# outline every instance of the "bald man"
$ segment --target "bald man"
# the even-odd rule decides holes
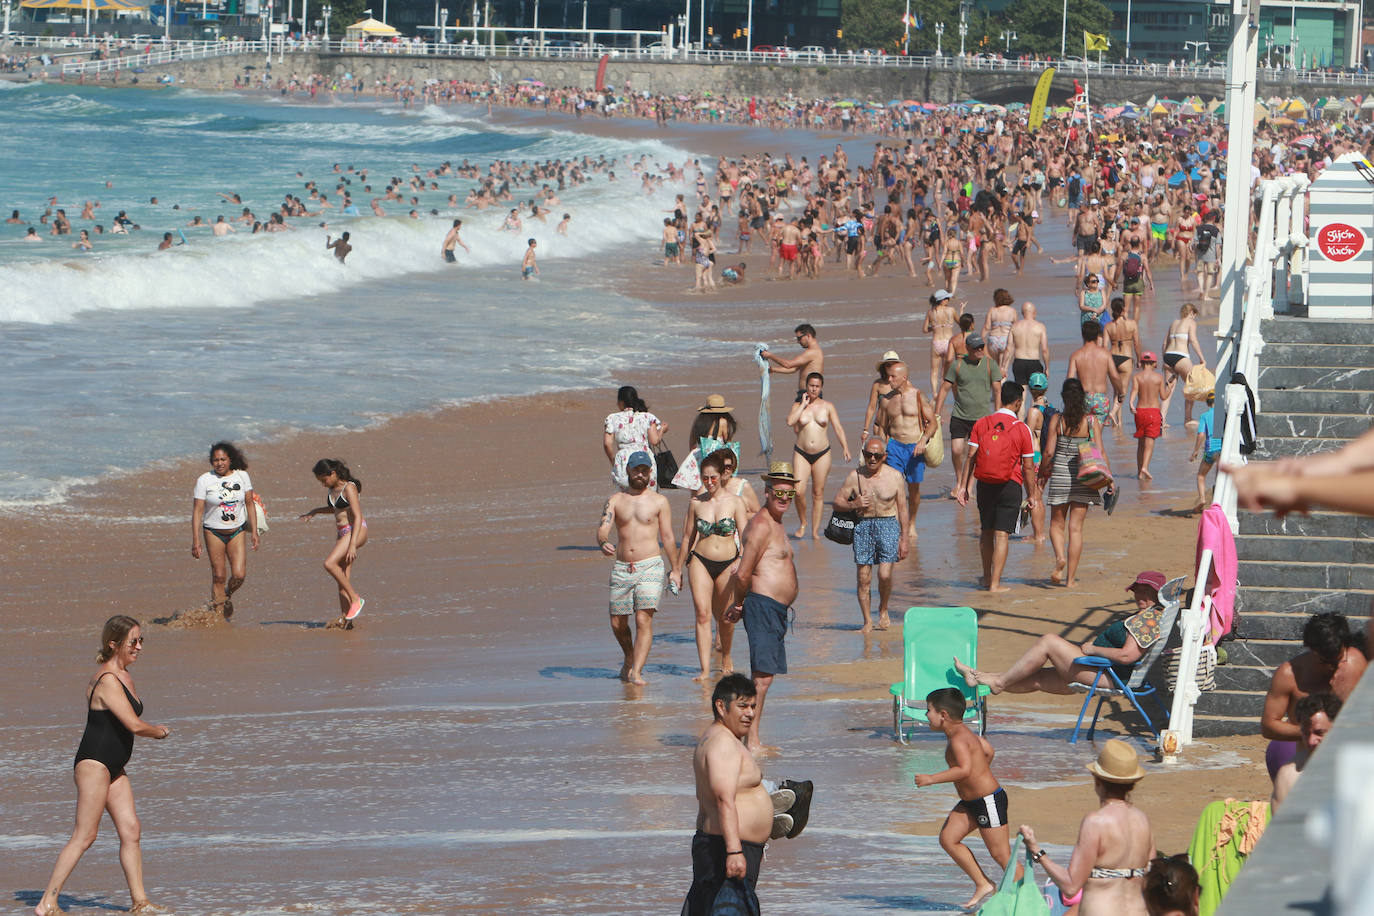
[[[916,516],[919,507],[920,487],[925,471],[924,451],[930,437],[938,432],[935,410],[916,385],[910,384],[908,367],[904,362],[894,361],[887,366],[887,378],[892,391],[880,403],[876,419],[877,425],[887,439],[886,463],[901,472],[907,484],[907,502],[909,511],[907,533],[908,544],[917,541]]]
[[[1012,378],[1019,384],[1027,386],[1032,375],[1036,373],[1047,373],[1050,362],[1047,330],[1044,324],[1037,320],[1037,307],[1028,301],[1021,306],[1021,318],[1014,323],[1011,329],[1012,347]]]

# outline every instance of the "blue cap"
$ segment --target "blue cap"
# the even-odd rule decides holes
[[[1048,387],[1048,379],[1045,373],[1038,372],[1032,374],[1028,380],[1029,386],[1032,390],[1046,390]]]
[[[648,452],[642,450],[638,450],[630,454],[627,460],[626,468],[643,467],[652,467],[653,463],[652,459]]]

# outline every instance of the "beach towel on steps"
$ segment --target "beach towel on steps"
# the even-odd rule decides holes
[[[759,440],[762,454],[765,458],[765,468],[771,461],[771,455],[773,450],[769,412],[770,390],[770,363],[760,354],[768,349],[768,345],[761,343],[754,346],[754,360],[761,373],[761,397],[758,421]]]
[[[1213,645],[1232,630],[1238,571],[1235,543],[1224,509],[1214,503],[1203,512],[1200,521],[1195,564],[1200,561],[1203,550],[1211,550],[1213,559],[1204,592],[1211,600],[1209,640]]]

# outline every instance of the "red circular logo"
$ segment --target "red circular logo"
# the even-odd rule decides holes
[[[1332,261],[1341,262],[1351,260],[1360,254],[1366,243],[1366,237],[1361,230],[1349,224],[1336,222],[1328,224],[1320,229],[1317,235],[1317,246],[1323,256]]]

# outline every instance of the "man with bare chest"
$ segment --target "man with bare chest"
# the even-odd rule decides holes
[[[909,370],[904,362],[894,361],[888,365],[887,378],[891,390],[883,399],[877,412],[877,425],[887,438],[885,463],[900,472],[906,482],[906,502],[909,520],[905,525],[907,546],[916,541],[916,515],[919,508],[920,488],[926,467],[924,452],[930,437],[938,434],[935,410],[919,389],[909,381]]]
[[[739,673],[724,676],[715,686],[711,702],[714,719],[700,737],[693,759],[695,791],[699,807],[692,847],[693,881],[682,910],[683,916],[706,916],[715,912],[720,892],[743,894],[758,906],[754,894],[766,843],[772,830],[774,809],[756,760],[742,742],[752,729],[758,708],[754,682]],[[733,879],[737,883],[726,889],[726,882]]]
[[[1090,412],[1106,427],[1111,405],[1110,391],[1113,375],[1113,364],[1108,350],[1099,344],[1102,333],[1101,326],[1095,319],[1081,323],[1081,336],[1084,344],[1070,356],[1066,378],[1077,379],[1082,383],[1086,396],[1085,400]]]
[[[857,573],[857,597],[863,620],[862,633],[874,629],[871,613],[871,583],[873,566],[878,568],[880,606],[877,630],[887,630],[890,625],[888,605],[892,589],[893,564],[908,557],[909,545],[906,532],[908,511],[906,488],[901,472],[886,463],[887,445],[876,436],[865,441],[861,468],[851,471],[843,483],[834,503],[836,509],[860,512],[860,517],[854,528],[853,550]]]
[[[765,491],[762,509],[749,521],[742,533],[743,551],[732,583],[734,602],[724,617],[731,622],[742,619],[749,641],[751,671],[758,696],[757,709],[748,730],[747,747],[752,753],[761,750],[760,723],[766,695],[775,675],[787,673],[785,642],[789,615],[799,590],[791,545],[780,521],[796,495],[797,480],[788,462],[772,462],[769,473],[764,476]]]

